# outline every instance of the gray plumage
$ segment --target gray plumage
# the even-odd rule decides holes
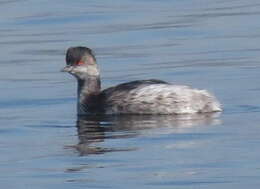
[[[67,65],[63,70],[75,76],[78,81],[78,115],[87,114],[188,114],[214,112],[221,111],[221,105],[214,96],[205,90],[193,89],[187,86],[175,85],[159,80],[152,79],[150,80],[139,80],[121,84],[101,91],[100,76],[96,61],[91,49],[84,47],[73,47],[68,49],[66,56]]]

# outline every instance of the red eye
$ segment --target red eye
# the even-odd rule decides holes
[[[75,64],[77,65],[83,65],[85,63],[82,61],[80,61]]]

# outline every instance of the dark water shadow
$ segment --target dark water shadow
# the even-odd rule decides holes
[[[101,146],[104,141],[110,139],[114,139],[131,138],[139,136],[143,130],[163,128],[168,128],[173,129],[173,132],[179,133],[182,129],[186,129],[197,126],[205,125],[209,126],[218,124],[221,122],[218,118],[219,114],[215,113],[214,114],[210,114],[205,114],[183,115],[178,116],[166,115],[122,115],[118,116],[100,115],[91,115],[82,117],[78,117],[76,124],[78,137],[79,141],[77,145],[71,146],[70,147],[74,148],[81,156],[95,154],[103,154],[108,152],[125,151],[130,151],[137,150],[136,148],[132,148],[124,147],[125,148],[116,147],[108,148]]]

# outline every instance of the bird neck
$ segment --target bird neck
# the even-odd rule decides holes
[[[78,80],[78,103],[77,107],[79,116],[80,114],[84,114],[91,113],[97,109],[98,109],[99,100],[99,96],[101,89],[100,76],[98,75],[94,75],[96,76],[87,76],[86,79],[82,80]]]

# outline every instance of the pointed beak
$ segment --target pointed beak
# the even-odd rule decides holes
[[[71,71],[73,67],[68,65],[69,66],[65,66],[62,70],[61,68],[61,72],[71,72]]]

